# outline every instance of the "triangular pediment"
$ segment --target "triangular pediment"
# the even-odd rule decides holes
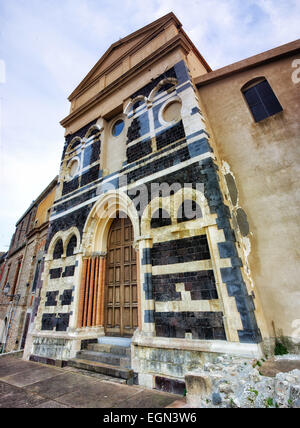
[[[136,50],[140,48],[153,38],[158,36],[163,31],[165,26],[172,20],[178,29],[182,25],[173,13],[169,13],[163,17],[111,45],[110,47],[86,76],[69,97],[70,101],[76,97],[79,94],[83,92],[97,81],[101,76],[118,67],[118,63],[122,64],[122,60]]]

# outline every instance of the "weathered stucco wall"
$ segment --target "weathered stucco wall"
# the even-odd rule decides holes
[[[299,336],[299,307],[300,295],[299,278],[300,274],[299,263],[299,212],[300,208],[299,187],[300,153],[299,143],[300,137],[299,111],[300,107],[300,83],[296,83],[292,76],[293,71],[292,62],[298,57],[294,56],[274,61],[227,77],[215,82],[199,86],[198,90],[204,114],[207,119],[211,135],[224,173],[232,173],[237,186],[237,206],[242,207],[246,214],[250,232],[243,232],[250,252],[248,258],[253,284],[259,293],[270,336],[274,337],[273,320],[277,334],[294,338]],[[241,91],[244,84],[254,78],[262,76],[266,78],[283,107],[283,111],[256,124]]]

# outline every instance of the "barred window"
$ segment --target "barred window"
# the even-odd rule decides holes
[[[61,239],[56,243],[53,254],[53,259],[60,259],[63,253],[63,243]]]

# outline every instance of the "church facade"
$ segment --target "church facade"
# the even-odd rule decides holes
[[[158,388],[167,382],[183,382],[186,373],[224,353],[259,358],[273,346],[276,335],[272,329],[281,326],[280,315],[271,315],[269,297],[281,304],[274,296],[281,286],[277,283],[273,253],[268,254],[268,269],[259,268],[257,256],[266,257],[264,247],[256,248],[265,224],[257,204],[255,191],[249,192],[243,168],[252,169],[255,146],[249,149],[236,146],[248,125],[242,125],[234,115],[242,115],[251,125],[264,122],[264,131],[271,139],[272,129],[267,130],[268,116],[287,131],[284,122],[285,106],[278,100],[263,72],[257,75],[257,66],[268,67],[270,61],[285,59],[300,52],[299,43],[229,70],[213,72],[186,34],[176,16],[171,13],[112,45],[69,98],[71,105],[70,113],[61,123],[65,130],[65,141],[61,162],[59,180],[48,231],[39,303],[26,354],[31,360],[52,363],[73,359],[84,346],[103,337],[131,338],[131,367],[139,384],[152,388]],[[298,292],[293,272],[289,285],[290,325],[296,318],[297,306],[291,302]],[[238,79],[238,95],[245,104],[246,113],[227,98]],[[263,193],[265,174],[261,173],[258,161],[252,184]],[[294,120],[286,137],[289,143],[299,136],[299,124]],[[262,107],[255,102],[262,90],[268,93],[269,105]],[[285,325],[283,335],[292,337],[292,327]],[[271,269],[274,284],[269,284]],[[259,222],[257,234],[251,235]],[[252,136],[257,144],[260,138]]]

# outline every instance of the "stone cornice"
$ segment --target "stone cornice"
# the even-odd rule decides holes
[[[63,127],[67,127],[69,125],[75,120],[84,114],[98,103],[103,99],[108,96],[113,92],[118,90],[122,86],[136,75],[144,70],[148,67],[153,63],[157,61],[161,58],[175,49],[180,47],[184,51],[186,55],[191,51],[191,47],[187,40],[182,34],[178,34],[142,61],[133,67],[89,100],[61,121],[60,123]]]
[[[199,88],[206,85],[213,83],[217,81],[234,75],[241,72],[249,70],[256,67],[276,61],[280,59],[295,55],[300,53],[300,39],[294,41],[259,54],[237,62],[227,66],[221,68],[204,75],[200,76],[194,80],[195,85]]]

